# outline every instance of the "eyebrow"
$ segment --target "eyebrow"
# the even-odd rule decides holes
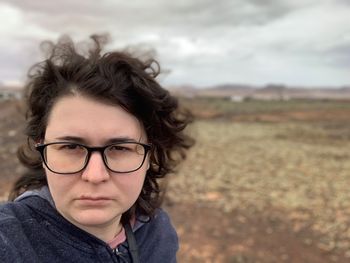
[[[84,144],[88,144],[88,141],[85,139],[80,137],[74,136],[61,136],[63,137],[58,137],[54,139],[57,140],[67,141]],[[114,137],[116,138],[111,138],[104,142],[105,145],[110,144],[125,142],[136,142],[138,141],[130,137]]]

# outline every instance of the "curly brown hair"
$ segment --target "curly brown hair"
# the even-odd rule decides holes
[[[158,178],[163,178],[172,171],[181,159],[185,158],[185,151],[194,143],[193,139],[184,133],[184,129],[192,120],[192,116],[188,111],[180,110],[178,100],[174,97],[155,80],[160,71],[158,62],[153,59],[141,60],[128,51],[118,51],[101,54],[104,39],[98,36],[91,36],[93,45],[85,55],[78,52],[76,46],[70,38],[66,36],[60,38],[57,44],[50,42],[44,42],[50,51],[48,59],[33,66],[29,73],[29,81],[25,89],[27,108],[27,123],[25,132],[29,140],[18,149],[18,158],[29,170],[16,181],[10,195],[10,201],[26,190],[39,188],[47,184],[45,172],[42,166],[42,161],[38,153],[34,148],[34,143],[44,139],[48,117],[53,106],[61,97],[76,94],[80,94],[110,104],[120,106],[137,118],[143,125],[152,148],[150,155],[150,168],[147,172],[141,193],[133,207],[124,214],[122,220],[128,220],[135,212],[152,217],[156,208],[161,205],[162,193]]]

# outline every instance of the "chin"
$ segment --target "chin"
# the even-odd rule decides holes
[[[119,222],[121,215],[122,214],[117,213],[113,213],[105,211],[97,210],[84,210],[86,211],[81,211],[72,216],[72,217],[76,223],[83,226],[92,227],[104,226],[112,223]]]

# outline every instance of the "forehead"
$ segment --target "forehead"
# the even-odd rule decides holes
[[[76,137],[80,138],[88,143],[95,144],[101,144],[113,138],[127,138],[138,141],[145,140],[145,133],[141,123],[136,117],[129,113],[119,106],[107,104],[96,100],[79,95],[62,97],[55,103],[49,115],[48,120],[45,137],[48,140],[56,140],[63,137]]]

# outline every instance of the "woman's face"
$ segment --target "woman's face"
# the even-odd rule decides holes
[[[99,152],[93,152],[86,168],[81,172],[73,174],[57,174],[52,172],[45,167],[49,188],[58,211],[70,222],[88,232],[93,233],[105,228],[117,229],[121,215],[133,205],[140,194],[149,164],[148,156],[140,169],[129,173],[114,173],[107,169]],[[145,132],[140,122],[133,116],[120,107],[105,104],[84,96],[77,95],[64,97],[58,100],[54,106],[49,116],[44,143],[59,142],[72,142],[79,143],[89,146],[104,146],[113,140],[125,139],[146,144],[147,140]]]

